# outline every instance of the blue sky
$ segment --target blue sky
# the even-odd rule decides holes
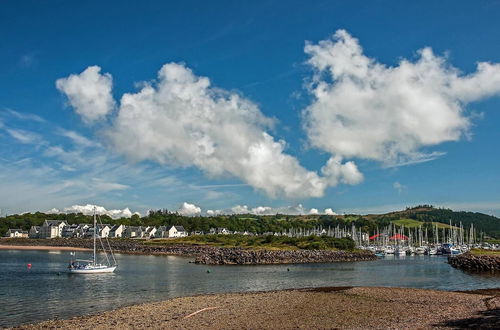
[[[4,1],[0,6],[0,203],[1,214],[94,204],[117,210],[128,208],[142,213],[155,208],[179,209],[187,214],[211,211],[253,210],[257,212],[322,212],[329,208],[336,212],[381,212],[423,203],[500,215],[500,155],[498,151],[500,111],[500,1],[424,1],[413,3],[393,1],[237,1],[186,1],[179,3],[164,1]]]

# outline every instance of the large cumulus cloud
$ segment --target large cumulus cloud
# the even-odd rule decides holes
[[[282,197],[296,199],[323,196],[325,189],[340,182],[357,183],[358,179],[353,181],[351,177],[353,166],[336,162],[337,171],[326,171],[328,177],[324,177],[301,166],[297,159],[285,152],[286,145],[284,141],[273,138],[268,132],[272,127],[274,120],[263,115],[255,104],[235,93],[212,87],[208,78],[196,76],[190,69],[181,64],[171,63],[163,66],[159,72],[157,80],[151,83],[144,83],[142,88],[136,93],[127,93],[122,96],[116,117],[106,134],[116,150],[136,161],[152,160],[162,164],[178,166],[196,166],[210,177],[233,176],[272,197]],[[348,170],[340,170],[346,165]]]
[[[500,64],[478,63],[476,71],[468,75],[463,75],[455,68],[448,64],[445,57],[436,56],[430,48],[424,48],[418,51],[418,58],[414,61],[402,59],[397,66],[389,67],[363,54],[362,48],[357,40],[344,30],[339,30],[330,39],[321,41],[317,44],[307,43],[304,51],[310,56],[308,62],[316,71],[311,88],[314,101],[303,112],[304,126],[310,142],[313,146],[326,151],[339,158],[361,158],[379,161],[387,165],[422,161],[435,157],[438,153],[425,154],[421,148],[449,141],[456,141],[468,133],[471,125],[470,119],[464,107],[470,102],[500,93]]]
[[[100,73],[101,69],[99,66],[90,66],[79,74],[72,74],[65,78],[58,79],[56,82],[56,87],[67,96],[69,103],[74,109],[76,113],[80,115],[83,121],[87,123],[91,123],[103,118],[114,108],[115,104],[112,94],[112,79],[111,75],[107,73],[103,74]]]

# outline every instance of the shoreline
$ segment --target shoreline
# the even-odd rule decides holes
[[[205,245],[177,244],[162,244],[144,243],[149,241],[142,241],[127,239],[110,239],[110,243],[114,253],[149,255],[172,255],[193,258],[194,263],[212,265],[221,265],[225,264],[240,265],[283,264],[327,263],[338,262],[348,262],[376,260],[377,258],[372,252],[364,251],[320,250],[265,250],[247,249],[236,247],[220,247]],[[45,239],[7,239],[0,239],[0,245],[11,246],[31,246],[35,247],[42,246],[75,248],[92,248],[92,241],[88,239],[75,238],[67,239],[63,238]]]
[[[270,291],[211,294],[174,298],[156,302],[138,304],[89,315],[79,316],[64,320],[50,320],[37,323],[20,325],[16,329],[43,329],[50,328],[73,329],[93,329],[126,328],[143,329],[178,328],[201,329],[213,328],[222,329],[247,328],[257,329],[322,328],[417,328],[421,329],[459,327],[477,328],[482,327],[498,328],[500,324],[500,288],[465,293],[420,289],[380,287],[322,287],[316,288],[293,289]],[[435,307],[427,310],[426,317],[422,317],[422,306]]]
[[[4,245],[0,244],[0,250],[38,250],[45,251],[49,250],[56,251],[89,251],[93,250],[89,248],[78,247],[56,246],[47,246],[39,245],[41,246],[27,245]]]

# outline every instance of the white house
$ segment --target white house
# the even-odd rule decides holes
[[[188,236],[188,234],[186,230],[185,230],[183,226],[173,226],[169,229],[168,236],[169,237],[184,237]]]
[[[231,233],[230,231],[225,228],[221,227],[217,228],[211,228],[210,230],[210,234],[220,234],[227,235]]]
[[[53,220],[46,220],[43,224],[40,229],[40,238],[55,238],[62,237],[63,228],[68,225],[65,221]]]
[[[23,231],[20,229],[9,229],[6,234],[6,237],[17,238],[28,238],[28,233],[27,231]]]
[[[103,225],[98,224],[97,226],[98,230],[98,234],[101,238],[105,238],[109,237],[109,234],[112,227],[108,224],[101,224]]]
[[[145,228],[145,230],[144,237],[149,238],[154,238],[155,236],[156,231],[157,233],[157,228],[153,226],[149,226]]]
[[[125,226],[120,224],[121,225],[114,225],[111,229],[108,237],[115,238],[121,238],[123,235],[126,227]]]

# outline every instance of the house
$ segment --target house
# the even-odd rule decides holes
[[[53,220],[45,220],[45,221],[41,227],[40,232],[40,238],[55,238],[62,237],[63,228],[68,225],[65,221]]]
[[[68,238],[75,237],[78,228],[78,224],[70,224],[72,225],[65,226],[63,229],[61,236],[65,238]]]
[[[116,238],[120,238],[122,237],[126,227],[125,226],[120,224],[121,225],[115,225],[110,229],[109,236],[107,237]]]
[[[144,231],[143,227],[139,226],[130,226],[125,229],[123,236],[123,237],[132,238],[142,238],[144,235]]]
[[[106,238],[109,237],[110,229],[111,231],[112,226],[108,224],[99,224],[97,225],[98,231],[97,230],[98,235],[102,238]]]
[[[220,234],[227,235],[231,233],[230,231],[225,228],[220,227],[218,228],[211,228],[210,230],[210,234]]]
[[[183,226],[173,226],[169,229],[168,236],[169,237],[184,237],[188,236],[188,234],[186,230],[185,230]]]
[[[168,236],[169,232],[166,226],[161,226],[159,227],[158,227],[155,233],[155,238],[166,238],[170,236]]]
[[[89,231],[90,225],[88,224],[79,224],[76,229],[74,237],[85,237],[87,233],[88,229]]]
[[[157,230],[157,228],[153,226],[149,226],[145,228],[144,237],[147,238],[154,238]]]
[[[38,238],[40,237],[40,233],[41,227],[39,226],[31,226],[30,231],[29,229],[28,237],[31,238]]]
[[[20,229],[9,229],[6,234],[6,237],[17,238],[28,238],[28,232]]]

